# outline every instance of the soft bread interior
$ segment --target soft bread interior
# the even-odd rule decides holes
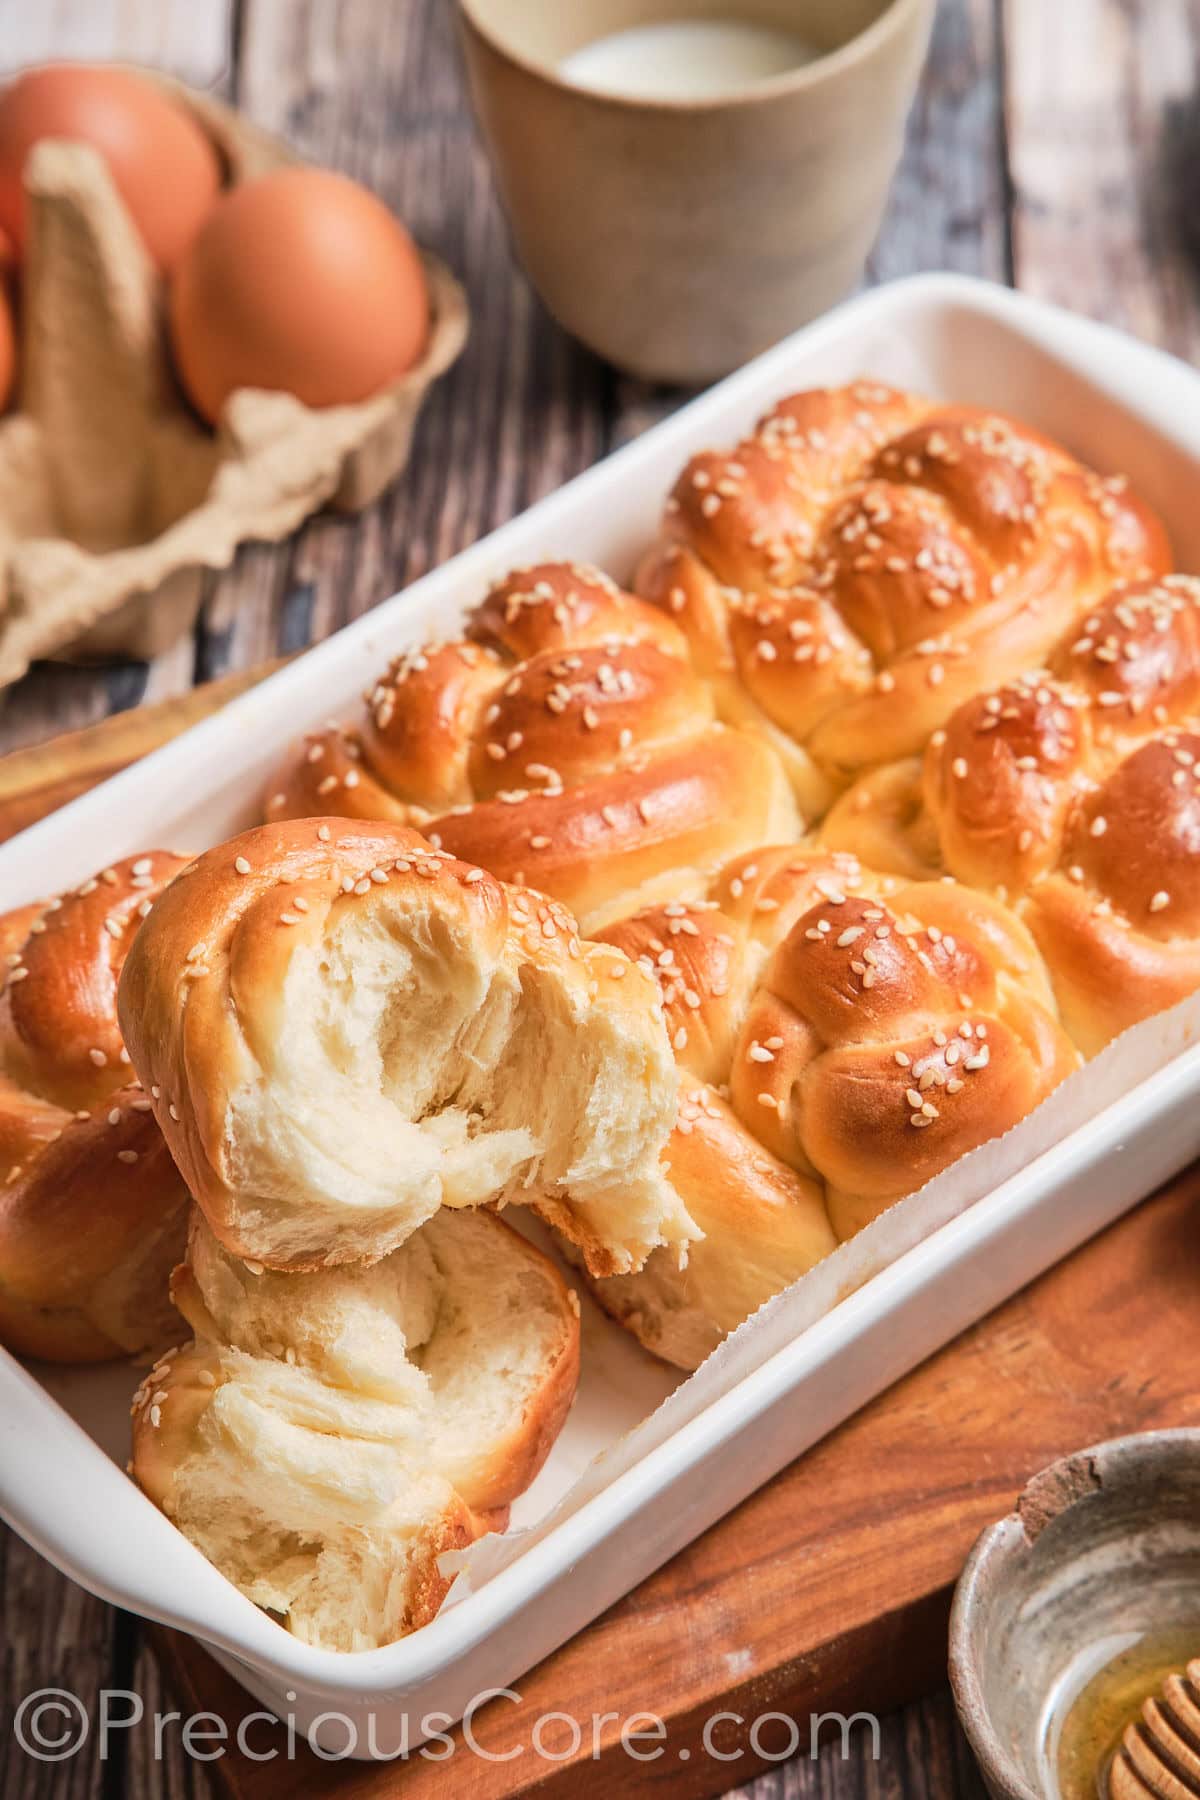
[[[495,952],[469,930],[469,915],[381,900],[374,906],[333,906],[319,935],[296,936],[267,1031],[247,1033],[257,1054],[230,1095],[224,1122],[224,1164],[235,1243],[254,1258],[293,1267],[370,1258],[388,1252],[440,1206],[464,1207],[536,1194],[565,1217],[590,1259],[615,1268],[635,1266],[655,1244],[689,1236],[689,1222],[658,1170],[658,1151],[669,1129],[674,1105],[674,1066],[654,993],[626,996],[610,971],[632,975],[616,955],[584,946],[572,966],[561,955],[525,956],[509,940]],[[608,991],[596,992],[587,958],[600,959]]]
[[[134,1473],[148,1493],[231,1581],[307,1641],[343,1650],[371,1647],[404,1635],[435,1614],[446,1587],[436,1557],[495,1524],[538,1471],[573,1398],[578,1366],[578,1304],[551,1263],[491,1213],[439,1213],[397,1252],[370,1268],[256,1274],[224,1250],[201,1220],[194,1225],[188,1263],[176,1274],[176,1300],[197,1335],[193,1343],[155,1367],[134,1407]]]

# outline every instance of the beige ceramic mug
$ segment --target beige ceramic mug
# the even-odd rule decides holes
[[[854,288],[880,223],[933,18],[936,0],[460,0],[459,13],[472,93],[521,259],[548,308],[567,329],[624,370],[652,379],[696,383],[722,375],[829,307]],[[648,25],[678,30],[727,29],[732,22],[796,34],[817,53],[814,61],[707,98],[647,98],[593,91],[562,71],[563,62],[597,40]]]

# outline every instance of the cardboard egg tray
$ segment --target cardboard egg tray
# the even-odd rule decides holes
[[[30,209],[29,249],[18,306],[20,385],[16,409],[0,422],[0,688],[18,679],[36,658],[152,657],[193,627],[206,571],[227,567],[245,540],[281,540],[322,505],[353,512],[371,502],[407,462],[414,425],[427,388],[456,358],[467,336],[468,310],[462,287],[437,259],[423,252],[431,299],[431,334],[423,359],[396,383],[361,404],[315,410],[287,394],[246,389],[231,395],[216,433],[201,423],[181,398],[165,344],[162,283],[99,155],[85,145],[47,140],[29,156],[25,177]],[[170,83],[171,94],[192,111],[218,148],[230,184],[296,160],[290,151],[209,97]]]

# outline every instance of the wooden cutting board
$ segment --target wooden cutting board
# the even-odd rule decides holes
[[[520,1701],[498,1700],[476,1717],[475,1736],[487,1759],[458,1747],[450,1763],[414,1758],[382,1765],[322,1762],[302,1747],[289,1760],[283,1729],[257,1723],[246,1756],[233,1750],[207,1768],[232,1800],[300,1800],[335,1794],[347,1800],[418,1800],[452,1791],[457,1800],[503,1800],[516,1795],[709,1795],[745,1781],[765,1761],[748,1744],[749,1727],[766,1712],[797,1718],[806,1749],[812,1714],[886,1710],[944,1684],[949,1596],[970,1545],[983,1526],[1007,1510],[1031,1473],[1064,1452],[1128,1431],[1200,1423],[1200,1402],[1188,1355],[1200,1304],[1200,1171],[1199,1164],[876,1400],[517,1683]],[[0,839],[219,705],[252,677],[192,695],[184,718],[177,707],[145,709],[0,761]],[[153,1638],[184,1712],[214,1712],[226,1721],[231,1737],[256,1704],[190,1639],[156,1628]],[[538,1718],[564,1712],[583,1727],[578,1748],[558,1762],[539,1758],[530,1747]],[[646,1710],[663,1719],[667,1735],[655,1760],[637,1761],[621,1748],[621,1727]],[[575,1735],[561,1722],[547,1724],[543,1741],[553,1756]],[[768,1758],[781,1742],[779,1725],[762,1727],[758,1744]]]

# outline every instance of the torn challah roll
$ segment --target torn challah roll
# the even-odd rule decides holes
[[[504,885],[400,825],[310,820],[261,827],[199,857],[164,895],[137,937],[122,978],[119,1007],[130,1050],[170,1147],[213,1231],[233,1252],[271,1267],[298,1269],[379,1259],[442,1207],[525,1200],[578,1245],[596,1274],[636,1268],[657,1245],[686,1243],[695,1229],[658,1165],[675,1115],[675,1074],[656,985],[617,951],[581,940],[570,914],[542,896]]]
[[[18,1353],[62,1362],[106,1360],[162,1346],[173,1326],[166,1279],[182,1251],[188,1195],[151,1114],[150,1100],[136,1084],[117,1022],[116,995],[119,972],[148,906],[180,869],[184,859],[156,851],[104,869],[73,891],[0,917],[0,950],[4,963],[0,992],[0,1342]]]
[[[346,1652],[387,1644],[434,1617],[449,1586],[437,1558],[506,1523],[509,1507],[536,1476],[559,1432],[575,1392],[579,1355],[578,1301],[547,1258],[490,1212],[442,1212],[433,1216],[398,1249],[371,1267],[284,1274],[249,1267],[226,1252],[198,1216],[172,1291],[195,1340],[161,1359],[134,1401],[132,1472],[145,1491],[231,1582],[305,1641]]]

